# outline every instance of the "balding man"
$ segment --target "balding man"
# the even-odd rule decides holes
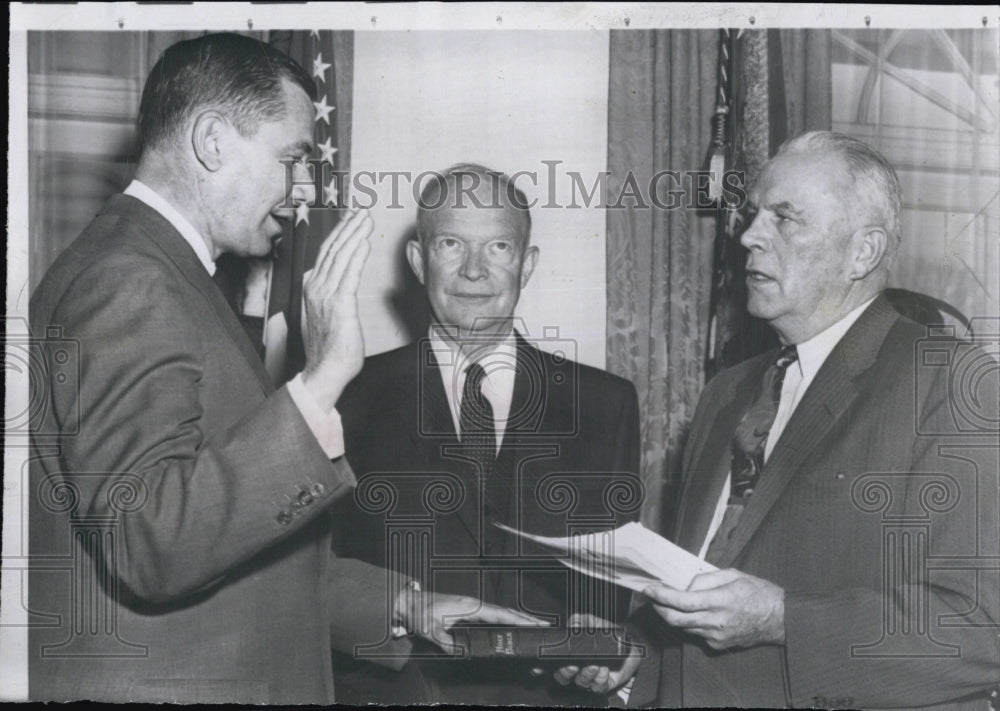
[[[541,535],[566,536],[576,527],[611,528],[637,515],[642,496],[638,481],[638,409],[634,388],[626,380],[570,360],[571,342],[530,338],[514,329],[514,310],[539,258],[539,248],[531,244],[531,222],[526,197],[505,174],[477,165],[460,165],[430,179],[421,194],[415,239],[405,244],[409,265],[426,291],[433,321],[425,338],[390,352],[370,357],[341,400],[348,457],[359,479],[356,509],[344,530],[346,551],[371,562],[418,574],[425,589],[479,597],[488,602],[532,612],[564,628],[576,613],[594,614],[611,623],[617,615],[615,588],[569,574],[558,563],[527,552],[518,539],[492,525],[496,521]],[[533,677],[518,663],[484,664],[423,657],[401,677],[387,673],[359,684],[358,703],[374,697],[383,702],[546,706],[595,702],[596,698],[558,688],[548,675]],[[432,540],[421,551],[398,549],[388,528],[406,519],[432,522]],[[380,505],[387,490],[394,492],[392,509]],[[454,493],[440,498],[445,484]],[[368,666],[370,676],[382,671]]]
[[[630,703],[693,707],[910,707],[985,708],[1000,675],[998,553],[997,366],[983,351],[946,337],[927,339],[928,330],[894,312],[883,294],[900,240],[901,187],[890,163],[865,143],[833,132],[812,132],[788,141],[766,166],[749,195],[754,218],[740,240],[749,253],[746,267],[749,312],[769,322],[782,346],[720,374],[705,387],[694,418],[683,461],[683,487],[673,539],[721,570],[698,576],[684,592],[658,584],[644,591],[649,605],[634,620],[650,652],[635,678]],[[576,683],[602,693],[622,683],[636,667],[633,659],[622,673],[587,667],[574,676]],[[972,394],[958,392],[949,376],[971,360],[982,364]],[[957,425],[956,408],[974,408],[982,417],[973,428]],[[559,676],[568,682],[577,669],[564,669]]]

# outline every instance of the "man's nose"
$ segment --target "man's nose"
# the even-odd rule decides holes
[[[487,274],[487,267],[482,249],[476,248],[470,248],[466,253],[461,266],[460,275],[470,280],[474,281],[484,278]]]
[[[766,239],[762,225],[762,216],[759,212],[752,220],[750,224],[744,229],[739,239],[741,245],[748,250],[757,249],[763,249]]]
[[[302,203],[306,203],[312,205],[316,200],[316,191],[314,181],[309,169],[304,163],[296,163],[293,167],[293,185],[290,197],[293,203],[297,204]]]

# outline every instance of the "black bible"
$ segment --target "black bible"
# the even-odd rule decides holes
[[[558,667],[567,665],[582,666],[597,664],[614,668],[620,667],[629,654],[630,647],[625,641],[624,631],[620,628],[596,629],[570,629],[562,627],[497,627],[468,625],[454,627],[450,631],[455,642],[463,648],[461,655],[467,659],[496,661],[503,660],[518,661],[541,667]]]

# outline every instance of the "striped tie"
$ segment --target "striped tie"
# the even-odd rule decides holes
[[[489,401],[482,393],[482,384],[486,373],[479,363],[473,363],[467,367],[460,409],[460,432],[462,444],[470,448],[470,453],[475,459],[484,478],[488,477],[492,472],[496,456],[496,434],[493,409]]]

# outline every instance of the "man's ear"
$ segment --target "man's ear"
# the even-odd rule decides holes
[[[424,274],[424,269],[423,248],[418,239],[411,239],[406,244],[406,257],[414,274],[421,285],[425,285]]]
[[[222,167],[225,141],[232,128],[227,120],[218,112],[210,110],[201,113],[195,118],[192,128],[191,138],[194,154],[199,163],[210,172],[216,172]]]
[[[887,234],[883,228],[878,226],[867,226],[860,229],[852,236],[853,252],[853,258],[849,267],[848,276],[853,280],[860,280],[865,278],[875,270],[887,257],[889,239]]]
[[[530,246],[525,252],[522,261],[522,265],[520,279],[520,289],[525,288],[535,268],[539,254],[539,249],[535,246]]]

